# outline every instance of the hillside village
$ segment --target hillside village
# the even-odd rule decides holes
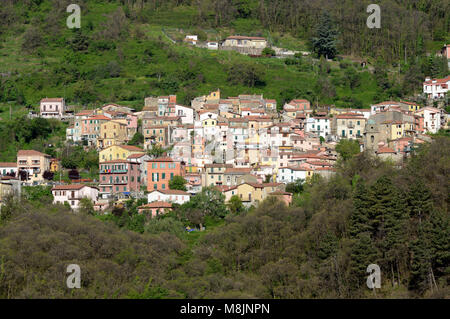
[[[442,109],[406,101],[386,101],[372,105],[370,109],[313,108],[310,101],[299,98],[283,105],[280,112],[276,100],[257,94],[244,94],[234,97],[223,97],[219,89],[205,96],[196,97],[189,106],[178,104],[176,95],[148,97],[142,110],[138,112],[128,107],[111,103],[95,109],[80,111],[74,114],[68,110],[64,98],[45,98],[41,100],[39,117],[70,122],[66,132],[66,143],[83,145],[85,150],[96,149],[99,157],[99,176],[94,180],[83,180],[79,176],[72,179],[70,184],[52,180],[53,174],[62,168],[58,159],[34,150],[19,150],[16,162],[0,164],[2,200],[10,193],[19,194],[22,185],[51,185],[55,204],[66,204],[76,211],[83,197],[89,198],[97,211],[106,211],[122,200],[130,197],[147,199],[149,204],[139,207],[139,211],[149,211],[153,216],[171,210],[173,203],[182,204],[206,187],[212,186],[224,193],[227,202],[235,195],[248,207],[257,205],[269,196],[275,196],[290,205],[293,194],[286,191],[286,184],[309,180],[316,174],[326,178],[334,174],[339,157],[335,147],[344,139],[358,142],[360,152],[368,150],[373,156],[392,161],[400,166],[418,144],[432,140],[428,133],[436,133],[441,129],[448,129],[448,114]],[[448,91],[450,76],[443,79],[425,79],[424,92],[429,98],[439,99]],[[186,190],[170,189],[169,184],[178,175],[186,180]],[[129,145],[130,140],[139,135],[143,136],[140,145]]]

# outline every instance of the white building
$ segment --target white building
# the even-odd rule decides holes
[[[17,166],[17,162],[0,162],[0,176],[5,176],[8,174],[14,174],[14,176],[18,176],[17,173],[18,171]]]
[[[148,203],[150,203],[156,201],[161,201],[175,203],[180,204],[180,205],[190,200],[190,194],[184,191],[167,189],[168,190],[155,190],[149,193],[148,196]]]
[[[66,109],[65,102],[63,98],[45,98],[40,101],[40,116],[44,118],[62,118],[65,113]]]
[[[450,76],[440,79],[432,79],[428,77],[426,78],[424,83],[423,84],[423,91],[425,95],[429,98],[434,98],[432,99],[443,97],[445,96],[449,89],[450,83]]]
[[[307,119],[306,126],[306,132],[309,132],[314,133],[326,139],[329,134],[330,136],[331,130],[331,124],[329,118],[323,117],[311,117]]]
[[[441,127],[441,110],[433,107],[424,107],[416,112],[417,115],[423,116],[424,122],[424,130],[427,132],[433,133],[437,133]]]
[[[284,167],[278,169],[277,180],[277,182],[282,183],[292,183],[299,179],[305,180],[308,175],[308,171],[302,168],[294,167]]]
[[[207,42],[207,48],[213,50],[218,50],[219,46],[218,42]]]
[[[185,40],[185,41],[194,45],[196,45],[198,41],[198,36],[196,35],[186,35]]]
[[[179,105],[175,105],[175,110],[176,114],[174,115],[182,117],[181,118],[182,124],[193,124],[194,120],[194,111],[192,108],[185,106]]]
[[[80,208],[80,200],[83,198],[87,198],[91,200],[94,204],[97,203],[98,199],[99,192],[97,188],[85,185],[79,184],[72,184],[68,185],[59,185],[52,188],[52,193],[54,197],[53,204],[63,204],[68,203],[73,210]]]

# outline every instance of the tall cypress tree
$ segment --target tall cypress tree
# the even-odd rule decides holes
[[[314,50],[318,55],[319,59],[322,56],[331,59],[337,54],[337,31],[334,25],[328,12],[324,11],[320,19],[316,29],[316,36],[312,38],[312,42]]]
[[[410,217],[419,221],[419,224],[423,218],[427,218],[433,210],[433,203],[430,190],[426,185],[421,179],[417,178],[411,185],[409,188],[407,196],[407,206]]]
[[[370,233],[366,232],[364,233],[360,233],[353,241],[350,257],[349,270],[349,279],[351,283],[350,287],[353,289],[357,289],[364,286],[368,275],[366,271],[367,271],[367,267],[371,264],[377,264],[379,261],[379,253],[373,242],[371,238]]]
[[[422,224],[419,228],[418,235],[416,239],[410,242],[409,249],[410,247],[411,258],[409,284],[409,289],[421,294],[429,288],[432,284],[430,275],[431,263],[431,256],[430,241],[427,235],[426,229],[426,225]]]
[[[351,237],[357,237],[360,233],[367,232],[367,231],[372,232],[369,222],[368,212],[370,205],[368,193],[368,190],[365,185],[362,181],[358,181],[356,185],[353,197],[353,204],[354,208],[352,213],[350,217],[350,221],[349,230]]]

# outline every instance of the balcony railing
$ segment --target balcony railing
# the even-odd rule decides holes
[[[125,169],[124,170],[118,169],[113,169],[115,170],[110,169],[106,170],[107,169],[104,169],[100,171],[100,174],[125,174],[129,171]]]

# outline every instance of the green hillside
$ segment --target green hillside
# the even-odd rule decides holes
[[[308,32],[261,22],[254,14],[234,13],[227,22],[211,13],[215,1],[202,1],[200,8],[186,0],[182,6],[177,6],[170,1],[80,1],[82,9],[82,28],[71,30],[65,26],[67,1],[57,0],[5,1],[0,10],[0,72],[0,112],[8,112],[10,102],[16,110],[23,105],[36,107],[39,100],[47,96],[65,96],[69,104],[83,106],[114,102],[141,108],[146,95],[177,94],[181,103],[188,104],[192,98],[218,88],[222,90],[224,97],[245,93],[263,93],[267,97],[276,99],[280,105],[287,100],[298,97],[306,98],[319,104],[353,107],[368,107],[370,103],[386,99],[406,96],[419,91],[424,74],[432,73],[439,75],[447,72],[442,62],[422,57],[418,63],[388,64],[369,56],[370,69],[362,69],[359,64],[337,58],[331,62],[320,61],[314,56],[291,59],[251,58],[233,52],[213,51],[189,47],[180,43],[173,44],[166,35],[182,40],[184,33],[195,32],[204,38],[221,39],[233,33],[264,35],[275,45],[298,50],[308,50],[317,22],[306,20]],[[242,1],[236,8],[253,12],[255,1]],[[340,44],[338,53],[345,54],[351,53]],[[345,28],[336,21],[336,28]]]

